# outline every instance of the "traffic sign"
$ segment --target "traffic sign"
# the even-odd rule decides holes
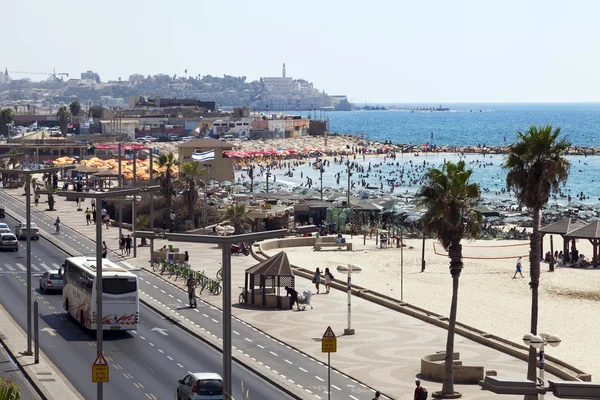
[[[92,366],[92,382],[96,383],[101,382],[109,382],[109,369],[106,360],[100,352],[97,356]]]
[[[335,352],[337,352],[337,339],[334,333],[331,328],[329,326],[323,335],[322,340],[322,352],[330,353]]]

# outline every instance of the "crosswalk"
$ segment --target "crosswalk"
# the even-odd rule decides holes
[[[6,263],[0,263],[0,273],[24,273],[28,270],[25,265],[21,263],[16,263],[12,264]],[[43,272],[57,270],[62,267],[57,263],[51,263],[50,266],[45,263],[32,263],[31,266],[33,272]]]

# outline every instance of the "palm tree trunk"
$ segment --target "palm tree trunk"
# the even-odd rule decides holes
[[[452,276],[453,284],[452,296],[447,339],[445,357],[445,371],[442,389],[442,394],[451,394],[455,393],[453,375],[453,363],[454,341],[457,313],[458,292],[459,284],[459,279],[463,264],[462,263],[462,246],[459,244],[453,244],[449,249],[449,257],[451,258],[450,267],[450,271]]]
[[[530,266],[530,286],[532,294],[531,317],[531,334],[537,334],[538,316],[538,292],[540,276],[540,238],[539,234],[541,209],[534,209],[533,222],[533,233],[531,239]],[[530,346],[529,350],[527,379],[536,382],[536,349]],[[538,396],[526,396],[525,399],[533,399]]]

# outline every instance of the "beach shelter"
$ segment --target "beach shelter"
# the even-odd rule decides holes
[[[282,289],[287,286],[293,288],[295,285],[294,275],[289,261],[285,252],[279,252],[274,256],[252,267],[245,270],[245,293],[247,293],[246,300],[248,304],[267,306],[274,306],[277,308],[282,308]],[[287,296],[287,292],[283,291],[283,297]]]
[[[557,234],[563,237],[563,245],[564,261],[567,261],[569,253],[569,239],[565,237],[568,233],[587,225],[585,222],[580,220],[569,217],[565,217],[560,220],[543,227],[539,230],[541,238],[540,256],[543,256],[543,237],[547,234]],[[572,247],[575,248],[575,240],[572,238]]]
[[[593,222],[577,229],[573,230],[565,235],[565,239],[588,239],[593,247],[593,264],[594,268],[598,263],[598,248],[600,245],[600,222]],[[575,247],[573,251],[576,251]]]

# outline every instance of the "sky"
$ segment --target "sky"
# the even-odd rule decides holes
[[[329,94],[345,94],[352,102],[365,103],[550,102],[600,102],[600,26],[597,22],[600,11],[600,1],[588,0],[464,0],[371,0],[306,0],[300,1],[272,0],[171,0],[109,0],[97,1],[63,0],[3,1],[0,35],[3,39],[0,66],[14,72],[13,78],[29,77],[38,80],[45,76],[20,74],[15,72],[67,72],[74,78],[89,69],[99,73],[102,81],[124,79],[133,73],[150,74],[187,75],[246,76],[249,81],[268,76],[280,76],[282,63],[286,63],[288,76],[306,79]]]

